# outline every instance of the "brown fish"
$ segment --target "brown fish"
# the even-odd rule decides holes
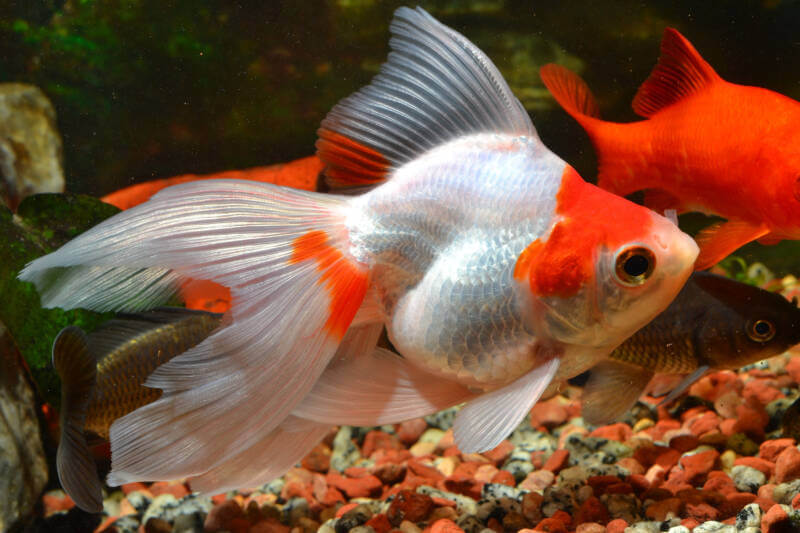
[[[583,417],[587,422],[597,425],[618,419],[636,402],[655,373],[675,373],[690,374],[670,394],[665,401],[671,401],[708,370],[734,369],[781,353],[800,342],[800,309],[781,295],[710,273],[695,272],[668,308],[613,351],[609,359],[594,367],[583,391]]]
[[[101,325],[97,330],[87,335],[78,327],[70,326],[63,329],[54,341],[52,357],[54,366],[62,381],[61,436],[57,454],[57,468],[61,485],[80,508],[90,512],[102,512],[102,484],[90,451],[87,435],[95,439],[108,440],[109,428],[113,421],[139,407],[156,400],[161,396],[161,390],[143,386],[144,381],[158,366],[194,346],[204,339],[220,324],[222,315],[179,308],[160,308],[149,312],[122,315]]]
[[[800,439],[800,396],[793,401],[793,402],[786,410],[783,415],[781,421],[781,429],[784,438],[792,438],[796,440]]]

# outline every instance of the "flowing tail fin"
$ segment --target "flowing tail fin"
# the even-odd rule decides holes
[[[198,345],[158,368],[144,385],[164,390],[161,398],[115,421],[111,428],[112,470],[107,481],[116,484],[131,480],[180,478],[202,474],[262,440],[276,428],[313,386],[335,352],[365,296],[369,284],[367,267],[349,255],[349,234],[344,222],[350,208],[347,199],[238,180],[207,180],[164,189],[147,202],[106,220],[55,252],[29,264],[19,277],[37,284],[45,306],[138,309],[156,306],[175,291],[185,279],[208,279],[231,289],[232,305],[220,328]]]
[[[90,449],[84,434],[84,424],[88,407],[96,381],[96,360],[90,352],[87,337],[81,329],[70,325],[61,331],[54,341],[52,356],[53,364],[62,382],[62,392],[60,422],[61,433],[57,453],[57,469],[60,483],[65,491],[75,502],[77,506],[88,512],[98,513],[102,511],[102,487]]]

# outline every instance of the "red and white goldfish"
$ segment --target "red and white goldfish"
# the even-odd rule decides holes
[[[540,71],[542,80],[562,107],[582,125],[594,144],[599,160],[598,186],[621,195],[645,189],[645,204],[657,210],[697,211],[723,217],[728,221],[705,228],[696,238],[701,250],[697,263],[698,270],[708,268],[741,246],[755,239],[767,244],[786,239],[800,239],[800,102],[763,88],[734,84],[723,80],[680,33],[670,27],[664,31],[659,62],[633,99],[633,110],[648,120],[625,124],[602,121],[594,98],[586,85],[577,75],[558,65],[545,65]]]
[[[154,307],[177,289],[184,278],[211,280],[231,289],[232,305],[219,328],[204,341],[155,370],[145,385],[164,390],[161,398],[115,421],[110,428],[112,467],[108,483],[189,477],[193,489],[211,492],[262,483],[290,469],[335,424],[370,425],[397,422],[467,401],[454,422],[455,441],[464,452],[492,449],[514,429],[555,376],[570,377],[594,365],[669,304],[689,276],[697,253],[696,244],[665,217],[589,184],[541,143],[528,115],[490,60],[473,44],[420,9],[399,8],[394,15],[390,56],[372,83],[336,105],[321,124],[317,148],[332,186],[368,189],[359,196],[329,195],[237,180],[208,180],[166,188],[148,201],[108,219],[51,254],[29,263],[19,277],[35,283],[46,306],[136,310]],[[402,357],[376,346],[383,329]]]

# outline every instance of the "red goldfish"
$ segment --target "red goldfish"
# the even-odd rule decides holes
[[[724,81],[682,35],[671,27],[664,31],[659,62],[633,99],[633,110],[648,120],[626,124],[601,121],[596,101],[583,80],[563,67],[551,64],[541,68],[542,80],[562,107],[584,127],[594,144],[599,160],[598,186],[623,196],[644,189],[646,205],[658,210],[698,211],[723,217],[728,221],[705,228],[696,238],[701,249],[696,269],[708,268],[742,245],[756,239],[764,243],[774,243],[783,239],[800,239],[800,102],[764,88],[739,85]]]
[[[112,459],[110,485],[132,480],[189,478],[193,489],[211,492],[260,484],[285,472],[325,435],[331,424],[370,425],[397,422],[467,401],[454,422],[455,441],[464,452],[492,449],[516,427],[552,380],[574,376],[601,361],[621,342],[666,308],[689,276],[697,253],[697,245],[668,219],[583,181],[577,172],[543,145],[527,113],[489,59],[473,44],[420,9],[399,8],[391,24],[390,58],[370,84],[336,105],[320,125],[317,148],[331,186],[363,189],[358,197],[319,193],[237,180],[208,180],[168,187],[144,203],[111,217],[56,251],[27,265],[19,278],[35,283],[46,306],[139,310],[159,305],[187,278],[213,281],[231,289],[231,306],[218,329],[198,345],[159,367],[144,384],[164,390],[161,398],[115,421],[110,428]],[[402,357],[376,346],[384,329]]]

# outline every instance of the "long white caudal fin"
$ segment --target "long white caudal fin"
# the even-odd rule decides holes
[[[290,416],[283,423],[252,446],[206,472],[188,479],[191,490],[214,494],[236,489],[255,487],[282,475],[303,458],[332,428],[332,424],[320,423],[297,419]]]
[[[489,58],[464,36],[439,22],[422,9],[398,8],[390,27],[392,37],[390,41],[391,53],[372,82],[334,107],[321,124],[317,146],[319,156],[327,164],[326,175],[329,185],[335,188],[361,187],[374,185],[386,179],[389,170],[408,162],[424,152],[464,135],[483,133],[505,133],[517,135],[535,136],[536,132],[525,110]]]
[[[349,238],[344,222],[348,202],[338,197],[285,189],[261,183],[230,180],[206,180],[165,189],[146,203],[116,215],[49,255],[29,264],[22,278],[44,283],[64,275],[84,276],[80,295],[56,290],[44,300],[51,305],[103,307],[108,302],[129,309],[125,302],[136,301],[136,279],[152,280],[150,271],[165,272],[177,282],[183,278],[210,279],[231,289],[232,307],[220,328],[198,345],[158,368],[145,384],[165,391],[160,399],[115,421],[111,428],[112,480],[172,479],[202,473],[258,442],[271,432],[306,394],[328,363],[363,300],[368,286],[368,270],[349,255]],[[104,296],[93,282],[119,277],[123,284],[103,283]],[[153,286],[144,284],[144,291],[152,292]]]
[[[485,394],[468,402],[466,406],[459,411],[454,422],[454,438],[456,444],[462,452],[483,452],[494,448],[513,431],[538,400],[556,374],[560,361],[559,357],[553,357],[504,387]]]

